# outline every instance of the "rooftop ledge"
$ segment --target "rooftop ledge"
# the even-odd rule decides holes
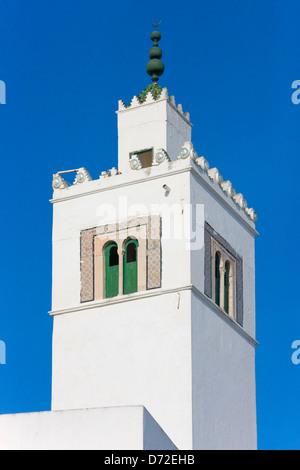
[[[253,208],[247,208],[247,203],[242,194],[236,192],[230,181],[224,181],[220,173],[217,168],[210,169],[208,163],[204,157],[198,157],[193,154],[192,143],[185,143],[184,149],[188,149],[190,156],[178,157],[177,160],[171,161],[166,157],[162,163],[146,168],[134,169],[122,174],[115,168],[101,173],[99,179],[93,181],[85,167],[69,171],[77,174],[73,185],[68,184],[63,178],[64,172],[59,172],[54,175],[53,182],[54,195],[50,203],[56,203],[96,193],[130,185],[142,183],[155,179],[190,171],[205,188],[211,193],[254,235],[258,234],[255,229],[255,223],[257,219],[257,215]]]

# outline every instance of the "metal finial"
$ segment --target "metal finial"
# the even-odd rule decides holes
[[[153,47],[150,49],[149,54],[150,60],[147,64],[146,69],[147,73],[151,76],[152,81],[155,83],[159,80],[159,77],[163,74],[164,70],[164,65],[161,59],[162,55],[162,51],[158,45],[158,42],[161,38],[161,34],[157,31],[157,27],[161,24],[161,18],[157,25],[153,23],[152,24],[155,29],[152,33],[150,37],[153,42]]]
[[[157,25],[153,23],[152,24],[152,25],[155,29],[156,31],[157,29],[160,25],[161,23],[161,19],[159,19],[159,23]]]

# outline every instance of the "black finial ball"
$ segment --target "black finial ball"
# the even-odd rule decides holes
[[[163,62],[159,59],[151,59],[147,64],[146,69],[147,73],[151,76],[152,81],[157,82],[159,78],[163,73],[164,71],[164,66]]]
[[[157,46],[152,48],[151,48],[149,52],[149,55],[150,59],[161,59],[162,55],[162,50]]]
[[[150,60],[147,64],[146,69],[147,73],[150,75],[153,82],[157,82],[164,71],[164,63],[160,60],[162,56],[162,51],[158,45],[158,41],[161,39],[161,35],[159,31],[156,30],[151,33],[151,39],[153,42],[153,47],[150,49],[149,54]]]
[[[150,37],[152,38],[150,39],[154,42],[160,41],[161,37],[161,35],[159,31],[153,31]]]

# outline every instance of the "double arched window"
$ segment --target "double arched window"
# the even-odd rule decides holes
[[[130,238],[123,245],[121,253],[119,253],[117,242],[109,242],[104,248],[104,270],[105,298],[110,298],[118,295],[134,293],[138,291],[138,250],[139,244],[137,240]]]
[[[226,250],[221,248],[221,246],[214,241],[212,245],[213,267],[214,274],[213,275],[214,279],[213,286],[213,298],[215,303],[231,317],[235,319],[235,261],[231,255]]]

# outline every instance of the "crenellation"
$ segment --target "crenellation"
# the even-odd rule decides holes
[[[192,142],[188,141],[183,144],[182,149],[188,149],[187,156],[179,154],[176,161],[172,161],[165,149],[158,149],[155,155],[152,168],[156,168],[160,167],[163,174],[174,170],[174,165],[181,161],[186,159],[188,167],[193,160],[201,170],[201,173],[209,175],[208,181],[212,187],[219,186],[222,190],[224,197],[228,197],[234,201],[238,209],[242,209],[254,224],[257,220],[257,212],[252,208],[247,208],[247,202],[241,193],[237,194],[230,180],[223,181],[223,177],[216,167],[210,168],[209,164],[204,156],[198,157]],[[89,183],[92,179],[88,171],[83,167],[78,170],[70,170],[70,172],[77,172],[73,187]],[[59,190],[66,190],[72,186],[63,179],[61,175],[69,171],[57,173],[53,176],[53,188],[55,193]],[[98,181],[110,181],[114,184],[114,177],[122,174],[115,166],[107,171],[102,171]],[[142,163],[137,155],[132,155],[132,162],[131,171],[138,171],[144,169]],[[156,161],[156,156],[160,151],[166,157],[160,161]],[[148,176],[153,176],[151,168],[147,168],[148,172],[143,172],[143,177]],[[79,176],[82,180],[78,180]],[[138,163],[135,165],[135,160]]]

